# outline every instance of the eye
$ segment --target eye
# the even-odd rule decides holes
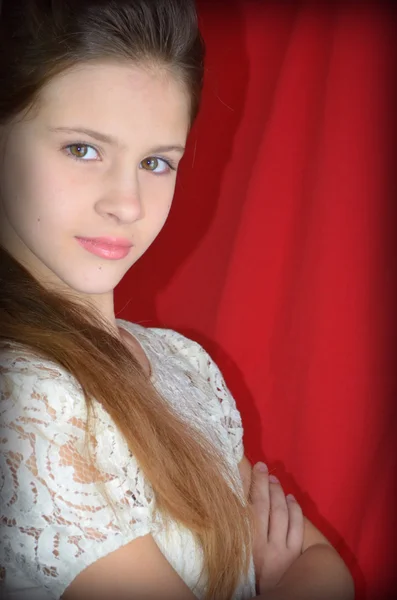
[[[67,146],[63,149],[67,150],[67,155],[76,160],[88,162],[94,160],[98,160],[94,158],[87,158],[87,150],[91,150],[98,154],[97,150],[93,147],[89,145],[81,143],[75,143]]]
[[[144,159],[141,163],[141,168],[145,170],[150,171],[155,174],[162,175],[170,172],[170,170],[177,170],[170,161],[165,160],[158,157],[149,157]]]

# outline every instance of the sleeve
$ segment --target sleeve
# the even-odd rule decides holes
[[[243,436],[244,432],[242,421],[241,414],[237,407],[235,400],[227,386],[220,369],[205,349],[199,344],[172,330],[157,330],[163,332],[163,335],[167,336],[168,341],[175,352],[185,357],[189,362],[194,371],[198,373],[209,384],[210,392],[217,401],[217,408],[221,409],[216,411],[220,416],[221,424],[226,430],[235,460],[238,464],[242,459],[244,454]]]
[[[100,478],[119,495],[112,494],[116,509],[124,515],[121,520],[117,519],[95,483],[98,479],[98,471],[93,470],[83,452],[85,410],[85,401],[80,386],[68,373],[47,365],[30,363],[24,359],[14,360],[10,369],[0,365],[0,428],[1,507],[0,518],[1,535],[0,564],[6,568],[6,581],[14,578],[13,585],[18,586],[18,578],[22,577],[43,590],[50,599],[59,599],[66,588],[85,567],[133,539],[151,531],[148,504],[143,494],[136,491],[135,484],[139,478],[121,477],[121,471],[114,467],[114,472],[104,473],[101,467]],[[120,454],[120,449],[115,448],[114,455]],[[120,524],[125,519],[125,526]]]

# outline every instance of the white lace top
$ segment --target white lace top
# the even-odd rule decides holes
[[[84,460],[81,450],[84,438],[85,402],[80,386],[70,374],[53,363],[35,359],[16,347],[2,351],[0,358],[0,467],[1,471],[0,494],[0,564],[6,571],[2,589],[6,600],[54,600],[59,598],[74,578],[90,564],[139,536],[151,533],[163,554],[198,598],[204,598],[205,576],[196,588],[202,563],[202,554],[189,530],[175,523],[168,538],[152,516],[153,502],[152,489],[107,412],[96,402],[96,459],[102,471],[108,474],[107,484],[129,528],[116,523],[113,513],[84,469]],[[139,341],[149,360],[152,370],[152,382],[166,400],[176,406],[183,417],[194,423],[221,448],[235,471],[242,492],[237,466],[243,455],[243,431],[240,414],[218,368],[200,345],[171,330],[148,328],[119,319],[117,324],[127,330]],[[233,598],[243,600],[255,597],[255,577],[252,556],[248,581],[242,580]]]

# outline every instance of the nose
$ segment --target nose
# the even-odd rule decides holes
[[[143,207],[140,188],[138,178],[130,174],[129,177],[119,178],[116,183],[113,183],[97,203],[97,210],[103,214],[109,215],[115,218],[120,222],[129,223],[142,219],[143,215]]]

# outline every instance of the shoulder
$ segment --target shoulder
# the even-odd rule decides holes
[[[145,342],[150,345],[151,349],[163,357],[175,360],[195,371],[203,375],[208,376],[208,370],[216,365],[206,350],[197,342],[172,329],[152,327],[148,328],[138,324],[122,320],[117,320],[122,324],[126,326],[141,342]]]
[[[43,380],[61,381],[67,383],[75,382],[75,380],[69,372],[54,361],[41,357],[30,348],[21,344],[10,343],[0,348],[0,373],[12,374],[16,378],[26,376],[37,377]]]
[[[85,405],[80,384],[68,371],[53,361],[41,358],[28,348],[21,345],[10,344],[0,350],[0,389],[2,424],[4,424],[7,416],[25,415],[29,413],[32,417],[44,409],[49,416],[62,413],[63,417],[81,416],[80,412]]]
[[[130,331],[149,346],[167,365],[171,369],[188,371],[195,379],[200,381],[203,388],[210,390],[212,395],[216,397],[223,410],[228,416],[232,414],[235,423],[241,424],[241,416],[235,401],[226,383],[219,367],[202,345],[174,330],[163,328],[146,328],[140,325],[124,321]]]
[[[155,353],[162,365],[163,372],[168,371],[164,377],[171,377],[170,372],[182,380],[186,375],[193,385],[184,388],[189,398],[193,398],[195,389],[200,402],[204,396],[207,400],[201,404],[211,413],[211,419],[218,421],[227,434],[236,461],[240,462],[244,454],[243,439],[243,428],[241,415],[234,398],[230,391],[218,366],[206,350],[198,343],[172,329],[158,328],[147,328],[125,321],[122,323],[148,348]],[[175,389],[173,386],[173,398]]]

